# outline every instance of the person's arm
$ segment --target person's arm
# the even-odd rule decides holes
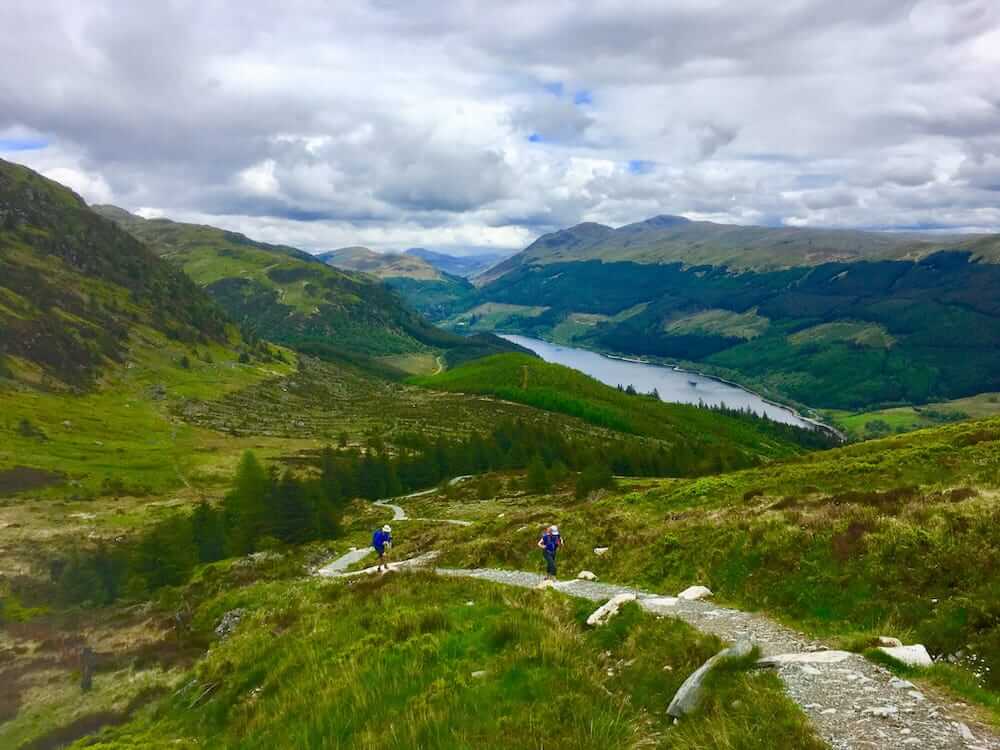
[[[538,548],[544,549],[545,548],[544,537],[542,537],[538,540],[537,544]]]

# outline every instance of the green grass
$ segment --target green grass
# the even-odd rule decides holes
[[[506,487],[485,514],[477,533],[447,547],[444,564],[466,567],[493,566],[537,571],[542,563],[533,545],[542,524],[557,522],[569,544],[562,560],[564,575],[588,568],[603,580],[637,584],[668,595],[696,582],[710,587],[723,602],[766,613],[816,635],[850,641],[882,633],[925,644],[933,654],[972,653],[989,669],[976,684],[994,698],[980,702],[993,707],[1000,690],[1000,609],[1000,419],[948,426],[800,457],[761,468],[696,479],[621,481],[621,491],[583,502],[574,501],[568,487],[549,496],[529,496]],[[454,497],[444,501],[453,517],[477,518],[473,486],[461,489],[469,514]],[[432,499],[423,498],[421,513],[433,515]],[[598,545],[612,548],[604,557],[591,552]]]
[[[825,416],[853,439],[862,439],[882,436],[887,432],[901,433],[935,426],[951,421],[972,418],[983,418],[1000,416],[1000,393],[983,393],[975,396],[919,406],[900,406],[859,412],[837,411],[825,411]]]
[[[358,748],[391,747],[423,749],[541,747],[557,733],[560,746],[579,748],[633,747],[644,741],[662,748],[696,748],[705,737],[726,737],[729,741],[714,747],[766,748],[775,746],[820,748],[803,715],[788,701],[774,675],[725,674],[713,685],[706,710],[672,729],[663,710],[682,680],[721,646],[714,637],[700,635],[681,622],[644,615],[633,604],[607,630],[590,631],[581,623],[592,606],[549,592],[513,590],[481,582],[441,579],[425,574],[406,574],[351,582],[262,583],[211,599],[199,607],[193,621],[196,631],[207,632],[224,612],[241,605],[249,612],[232,637],[212,647],[171,697],[86,745],[99,748],[164,747],[196,742],[219,748],[319,747]],[[737,701],[738,708],[719,711]]]
[[[793,455],[800,450],[790,442],[773,433],[762,423],[743,420],[682,404],[665,403],[645,397],[628,395],[575,370],[523,355],[505,354],[481,359],[434,376],[413,378],[410,382],[440,390],[486,394],[547,410],[571,415],[593,424],[627,433],[674,442],[687,441],[695,444],[725,446],[743,453],[745,457],[768,458]]]

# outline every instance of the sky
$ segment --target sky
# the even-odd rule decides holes
[[[0,81],[0,158],[26,164],[73,188],[91,203],[113,203],[143,215],[214,224],[260,239],[316,250],[360,244],[383,250],[420,246],[461,253],[521,249],[541,234],[588,220],[617,226],[664,213],[738,224],[1000,231],[1000,4],[994,0],[751,0],[573,1],[276,0],[5,0],[0,5],[0,57],[9,64]]]

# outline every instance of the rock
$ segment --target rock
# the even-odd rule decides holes
[[[781,654],[763,658],[758,661],[759,666],[772,667],[777,667],[788,664],[829,664],[838,663],[850,658],[851,653],[843,651],[828,650],[815,652]]]
[[[804,674],[808,676],[819,676],[822,674],[821,670],[811,666],[807,665],[800,666],[800,671]]]
[[[865,714],[875,716],[881,718],[889,718],[896,715],[899,712],[895,705],[887,705],[885,706],[877,706],[865,710]]]
[[[688,677],[678,690],[667,709],[668,715],[676,719],[689,714],[697,709],[701,701],[704,681],[712,669],[720,663],[728,660],[746,658],[753,650],[753,644],[747,640],[741,640],[734,645],[720,652],[711,658],[697,670]]]
[[[215,635],[221,639],[228,637],[235,630],[245,613],[245,609],[239,608],[226,612],[215,629]]]
[[[544,579],[538,583],[534,588],[541,590],[546,589],[550,589],[555,587],[555,581],[548,579]]]
[[[63,427],[68,429],[72,427],[72,422],[69,420],[64,420],[62,424],[63,424]]]
[[[597,576],[592,572],[588,570],[582,570],[577,574],[577,578],[581,580],[592,581],[597,580]]]
[[[598,556],[602,556],[609,551],[609,547],[596,547],[593,549],[593,553]]]
[[[588,617],[586,622],[588,626],[596,627],[604,624],[619,612],[621,606],[626,603],[637,599],[636,595],[632,593],[623,593],[615,596],[596,610]]]
[[[914,645],[894,647],[880,647],[877,649],[899,662],[907,666],[914,667],[930,667],[933,663],[925,647],[919,643]]]
[[[898,678],[894,678],[890,680],[890,686],[897,689],[913,689],[915,686],[909,681]]]
[[[904,644],[897,638],[885,636],[879,636],[877,639],[877,646],[882,647],[900,647]]]
[[[698,600],[703,598],[712,596],[711,590],[704,586],[696,585],[687,588],[678,594],[678,598],[686,600]]]
[[[471,678],[481,678],[487,676],[487,671],[483,670],[478,670],[471,673]]]
[[[962,739],[967,742],[974,742],[976,739],[972,732],[966,724],[960,722],[957,724],[957,728]]]

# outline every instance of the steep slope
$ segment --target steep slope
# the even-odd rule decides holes
[[[491,336],[472,341],[436,328],[406,306],[392,289],[370,275],[333,268],[321,259],[294,248],[257,242],[239,234],[208,226],[187,224],[161,219],[146,220],[115,207],[101,206],[94,209],[115,221],[186,272],[224,308],[234,320],[258,336],[322,357],[346,357],[355,361],[392,357],[412,353],[445,351],[447,360],[463,361],[485,348],[490,353],[512,350],[510,344]]]
[[[611,351],[687,362],[810,406],[849,409],[957,398],[1000,389],[1000,263],[1000,235],[941,237],[845,231],[729,227],[673,217],[661,217],[615,230],[594,223],[547,235],[476,281],[493,279],[481,287],[476,307],[451,322],[459,329],[491,329],[532,334]]]
[[[342,272],[299,250],[256,242],[242,235],[207,226],[192,225],[161,219],[146,219],[102,206],[97,208],[184,270],[194,281],[204,288],[234,319],[263,338],[302,348],[320,347],[365,356],[389,355],[422,350],[428,346],[426,324],[400,305],[398,298],[382,285],[365,276]]]
[[[104,366],[124,361],[132,332],[143,325],[175,341],[193,344],[238,343],[238,333],[228,329],[224,313],[185,275],[157,257],[133,237],[91,211],[79,197],[66,188],[20,166],[0,160],[0,373],[38,385],[88,387]]]
[[[433,251],[423,248],[410,248],[405,251],[406,255],[418,257],[426,261],[442,272],[467,278],[472,278],[511,256],[511,253],[490,253],[465,256],[456,256]]]

